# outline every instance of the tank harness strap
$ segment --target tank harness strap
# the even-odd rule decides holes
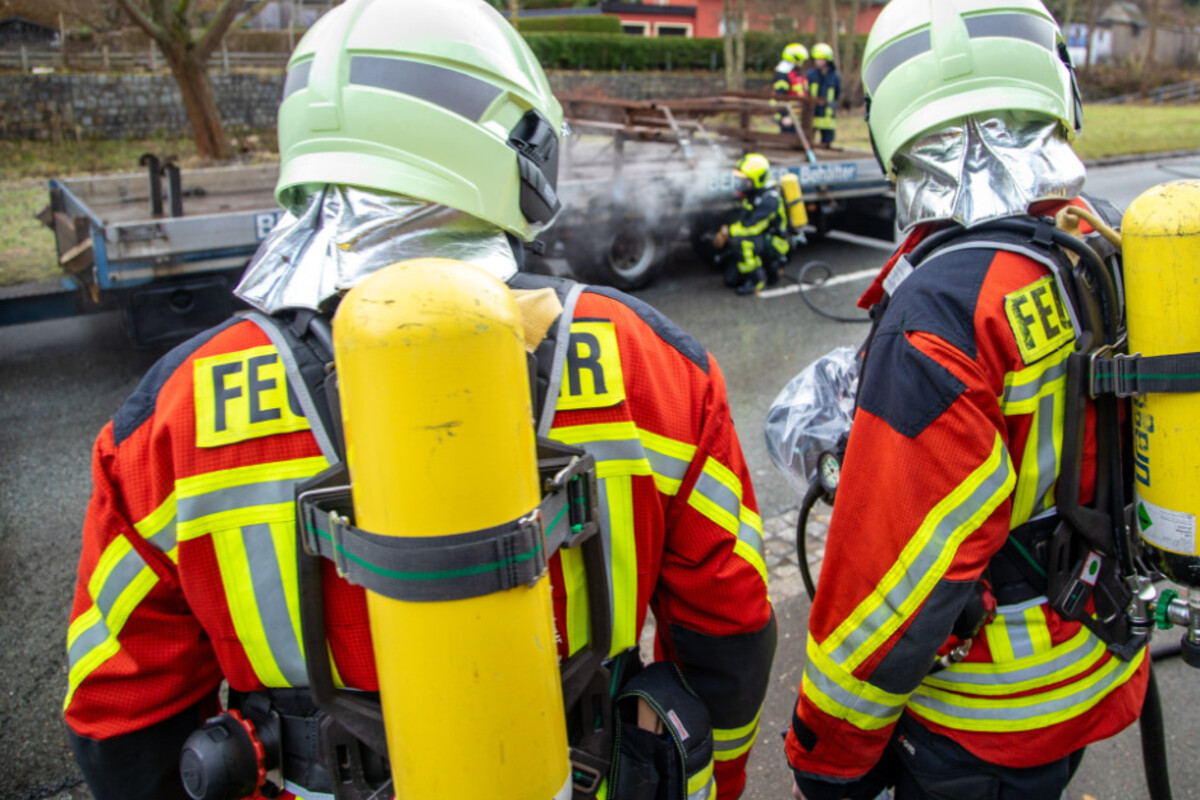
[[[348,476],[343,464],[334,465],[299,490],[297,497],[297,511],[302,541],[307,552],[331,560],[345,579],[393,599],[417,602],[435,602],[480,596],[532,583],[542,574],[551,555],[560,546],[576,546],[599,530],[598,496],[593,456],[548,440],[539,440],[539,468],[545,496],[539,505],[521,517],[493,527],[465,533],[440,536],[382,536],[354,526]]]
[[[1149,393],[1181,393],[1200,392],[1200,352],[1145,357],[1138,354],[1125,354],[1099,355],[1091,359],[1089,384],[1091,395],[1113,394],[1120,398]]]

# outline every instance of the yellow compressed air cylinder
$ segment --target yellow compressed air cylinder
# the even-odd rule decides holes
[[[505,284],[477,267],[446,259],[421,259],[391,265],[366,279],[344,297],[333,322],[335,353],[356,522],[363,529],[382,535],[439,536],[485,529],[527,515],[540,501],[530,395],[520,314]],[[570,771],[548,575],[544,573],[534,584],[473,598],[440,602],[407,602],[368,592],[368,608],[396,799],[481,798],[544,800],[570,797]]]
[[[803,198],[801,185],[798,176],[790,171],[781,176],[780,183],[788,215],[789,222],[794,229],[799,230],[809,223],[806,206]]]
[[[1129,206],[1122,224],[1129,350],[1145,357],[1200,352],[1200,180],[1165,183],[1147,190]],[[1152,393],[1133,397],[1135,523],[1151,557],[1167,576],[1187,586],[1200,587],[1200,544],[1197,540],[1196,521],[1200,506],[1200,393]]]

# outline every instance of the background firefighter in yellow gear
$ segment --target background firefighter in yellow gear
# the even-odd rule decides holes
[[[815,102],[813,109],[813,129],[820,134],[820,143],[826,146],[832,145],[836,135],[836,107],[842,92],[840,75],[835,65],[833,48],[827,43],[817,43],[812,50],[813,66],[806,74],[807,90]]]
[[[772,90],[774,96],[772,102],[787,102],[802,115],[809,109],[807,80],[803,66],[809,60],[809,50],[801,43],[789,43],[782,52],[781,58],[775,69],[773,77]],[[773,115],[781,133],[794,133],[797,122],[783,105]]]
[[[726,285],[736,288],[738,294],[753,294],[765,286],[777,283],[790,255],[792,243],[783,196],[778,186],[771,177],[769,161],[760,153],[748,153],[741,159],[733,172],[736,193],[741,199],[741,208],[738,219],[730,225],[722,228],[714,238],[714,246],[721,250],[717,260],[724,266]]]

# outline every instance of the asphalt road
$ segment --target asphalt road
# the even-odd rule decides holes
[[[90,491],[89,457],[92,440],[159,353],[134,351],[125,343],[119,318],[112,314],[0,329],[0,621],[0,798],[56,797],[79,779],[65,739],[60,708],[65,685],[65,637],[79,547],[79,529]],[[811,360],[837,346],[858,344],[867,326],[836,322],[816,315],[793,293],[767,299],[738,297],[721,285],[720,277],[696,263],[687,249],[679,248],[660,281],[637,295],[667,314],[714,352],[725,373],[736,426],[752,470],[763,517],[774,517],[796,506],[798,498],[767,458],[762,431],[767,407],[781,388]],[[806,603],[800,597],[781,597],[777,605],[781,637],[759,745],[752,757],[748,799],[763,800],[790,797],[779,737],[789,720],[802,665]],[[1191,757],[1200,743],[1194,708],[1200,708],[1199,677],[1176,658],[1160,667],[1175,797],[1200,797],[1200,760]],[[803,249],[789,271],[813,259],[826,262],[836,280],[806,295],[821,308],[838,315],[861,315],[852,304],[887,254],[880,249],[829,239]],[[1135,729],[1091,749],[1067,797],[1145,798]],[[1152,162],[1093,171],[1092,188],[1125,204],[1143,188],[1186,172],[1200,176],[1200,158],[1169,163],[1165,172]]]

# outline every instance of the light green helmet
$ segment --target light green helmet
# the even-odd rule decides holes
[[[863,80],[868,102],[868,124],[877,155],[884,170],[894,175],[892,160],[898,150],[917,136],[968,115],[1001,110],[1023,110],[1058,119],[1069,141],[1082,128],[1082,105],[1066,43],[1055,20],[1039,0],[893,0],[885,6],[871,29],[864,54]]]
[[[782,53],[782,59],[797,65],[803,64],[809,57],[809,53],[806,47],[800,43],[790,43],[784,49]]]
[[[826,43],[818,43],[813,46],[811,53],[814,60],[818,59],[822,59],[830,61],[834,60],[834,55],[832,47]]]
[[[310,193],[329,183],[409,196],[455,208],[529,241],[561,208],[555,191],[562,111],[535,56],[514,28],[483,0],[350,0],[324,14],[300,41],[290,59],[278,121],[281,168],[275,196],[287,209],[299,207]]]

